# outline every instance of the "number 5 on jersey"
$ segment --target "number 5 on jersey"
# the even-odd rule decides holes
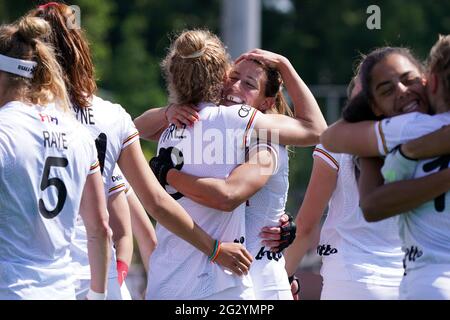
[[[64,158],[56,157],[48,157],[45,162],[43,175],[41,181],[40,188],[42,192],[49,187],[54,186],[57,190],[57,202],[56,207],[52,210],[48,210],[43,200],[39,198],[39,210],[42,215],[47,219],[51,219],[57,216],[63,208],[67,195],[67,191],[66,187],[64,183],[61,179],[55,177],[53,178],[49,178],[50,172],[51,167],[60,167],[65,168],[68,164],[68,160]]]

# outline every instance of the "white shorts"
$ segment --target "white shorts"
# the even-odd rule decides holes
[[[121,287],[120,287],[118,282],[118,278],[109,278],[107,286],[107,300],[131,300],[131,295],[124,281]],[[77,281],[76,294],[77,300],[83,300],[85,299],[90,287],[90,279],[82,279]]]
[[[443,264],[441,265],[435,264],[408,271],[406,276],[403,277],[400,287],[400,299],[405,300],[450,300],[450,265]]]
[[[201,300],[255,300],[255,296],[254,293],[253,288],[249,287],[244,288],[240,286],[236,287],[233,287],[222,291],[204,298],[200,299]]]
[[[368,283],[345,280],[328,280],[323,282],[323,286],[320,300],[399,300],[399,287],[395,286],[377,285]]]

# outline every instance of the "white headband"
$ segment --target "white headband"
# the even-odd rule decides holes
[[[186,56],[180,55],[180,56],[185,59],[190,58],[197,58],[203,55],[206,49],[206,47],[203,47],[202,49],[192,53],[193,54],[187,55]]]
[[[24,60],[13,58],[0,54],[0,70],[3,71],[21,76],[27,78],[33,78],[33,72],[37,64],[36,62],[32,61]]]

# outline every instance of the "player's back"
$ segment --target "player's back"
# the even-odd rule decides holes
[[[71,114],[61,112],[53,105],[46,107],[29,106],[19,102],[12,102],[0,108],[0,244],[0,290],[2,299],[68,299],[73,297],[69,265],[69,246],[74,228],[75,219],[78,212],[85,181],[92,166],[98,165],[94,143],[85,129],[77,123]]]
[[[138,138],[138,132],[134,125],[130,116],[121,105],[113,103],[93,95],[91,106],[84,108],[74,108],[75,116],[78,121],[87,129],[96,143],[100,163],[102,167],[102,174],[105,184],[109,181],[112,175],[114,168],[122,150]]]
[[[132,121],[130,116],[121,105],[112,103],[97,96],[93,96],[90,107],[83,108],[73,107],[75,118],[86,128],[95,144],[97,149],[105,190],[105,195],[108,196],[108,186],[112,178],[115,166],[122,150],[139,138],[138,133]],[[79,215],[76,223],[75,234],[71,246],[74,273],[78,279],[90,279],[90,269],[87,251],[87,236],[83,221]],[[111,278],[118,276],[115,267],[116,256],[113,248],[108,276]]]
[[[163,132],[159,141],[158,153],[170,151],[173,159],[177,161],[176,165],[180,171],[197,176],[204,177],[226,178],[234,168],[245,160],[245,151],[257,114],[256,110],[245,106],[219,107],[209,103],[203,103],[198,106],[201,121],[197,122],[193,127],[177,129],[173,124]],[[156,228],[158,244],[150,260],[147,293],[146,298],[151,299],[201,299],[233,287],[248,287],[252,285],[248,276],[237,277],[215,264],[210,263],[205,255],[159,224]],[[245,211],[243,203],[232,212],[224,212],[201,205],[179,193],[176,189],[170,186],[165,186],[166,190],[191,216],[196,223],[212,237],[224,242],[240,242],[245,245]]]

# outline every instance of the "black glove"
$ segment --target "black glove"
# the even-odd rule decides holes
[[[150,167],[158,180],[164,188],[168,184],[166,178],[167,178],[167,174],[170,169],[175,168],[171,158],[171,153],[173,149],[172,147],[167,149],[165,148],[160,148],[158,156],[153,157],[149,162]]]
[[[286,248],[295,240],[296,236],[296,231],[297,229],[294,220],[293,216],[289,215],[290,214],[285,213],[289,218],[288,223],[285,225],[281,226],[280,243],[278,247],[278,251],[276,252],[280,252]]]

